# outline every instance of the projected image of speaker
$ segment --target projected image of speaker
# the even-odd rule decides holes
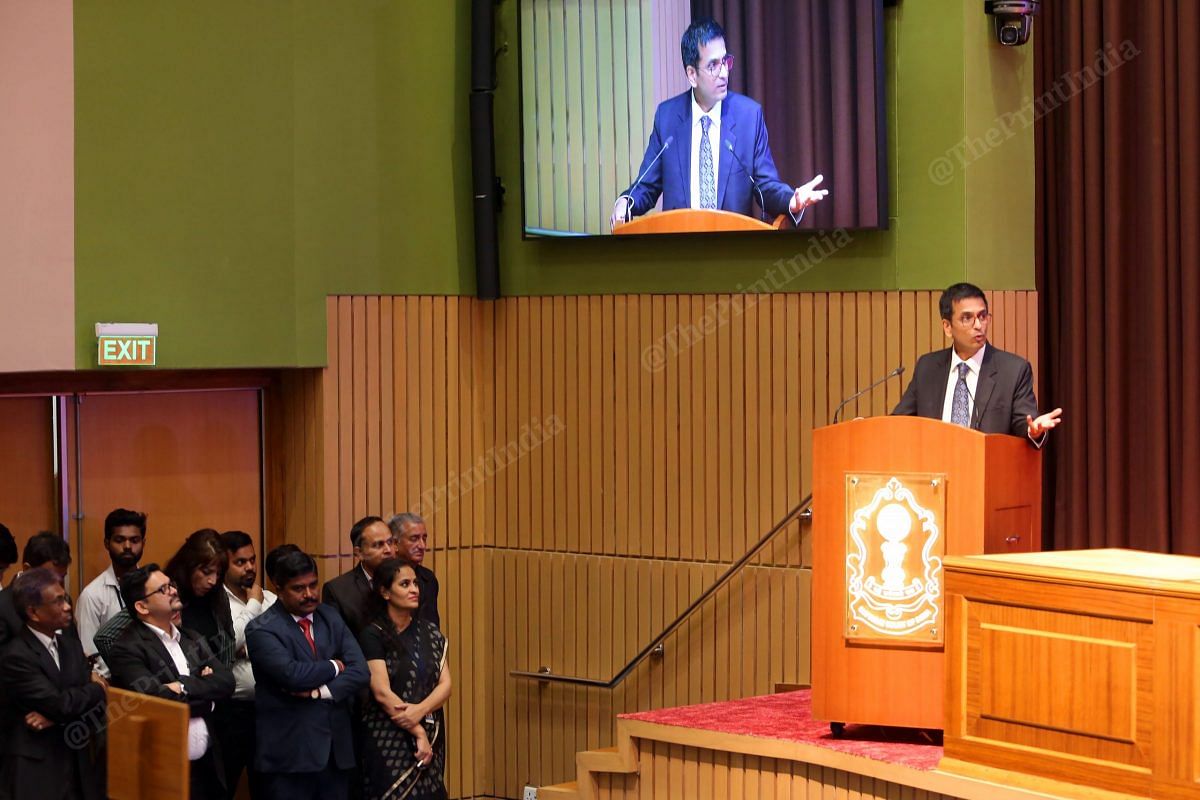
[[[526,236],[566,236],[887,227],[887,202],[883,64],[883,0],[815,0],[809,3],[744,3],[709,0],[649,0],[620,4],[599,0],[520,0],[521,100],[523,163],[523,210]]]

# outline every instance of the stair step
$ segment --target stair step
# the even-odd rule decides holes
[[[578,792],[577,781],[572,781],[549,786],[545,786],[538,789],[538,795],[539,800],[545,800],[555,798],[577,798]]]

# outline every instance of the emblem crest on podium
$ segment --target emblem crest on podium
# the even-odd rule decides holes
[[[847,475],[846,607],[845,634],[848,639],[867,639],[902,644],[943,642],[942,558],[944,554],[945,476],[941,474],[916,474],[858,473]]]

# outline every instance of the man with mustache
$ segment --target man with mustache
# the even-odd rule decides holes
[[[190,763],[190,797],[196,800],[223,798],[226,792],[217,739],[210,723],[217,701],[231,697],[234,690],[233,674],[212,652],[202,636],[178,627],[183,606],[175,586],[156,563],[128,571],[121,579],[122,599],[136,620],[113,642],[108,654],[113,686],[187,704],[190,710],[188,734],[188,756]]]
[[[305,798],[338,800],[348,798],[350,775],[357,763],[353,743],[353,705],[356,697],[369,683],[369,671],[354,635],[336,610],[319,602],[317,564],[304,552],[293,550],[280,554],[273,550],[266,559],[273,564],[271,579],[279,600],[246,626],[246,645],[254,672],[257,731],[255,768],[263,775],[267,798]]]
[[[103,753],[96,746],[104,723],[105,681],[91,671],[73,627],[71,604],[59,574],[48,567],[23,570],[10,587],[22,627],[0,653],[0,687],[6,699],[0,714],[0,725],[6,732],[7,740],[0,766],[0,796],[18,798],[68,797],[99,800],[104,797]]]
[[[771,154],[761,106],[751,98],[727,90],[734,59],[726,50],[724,29],[712,19],[698,19],[690,25],[681,38],[681,58],[691,89],[658,105],[645,155],[637,175],[642,178],[622,194],[615,203],[609,225],[613,227],[653,209],[661,193],[664,211],[681,208],[723,209],[750,216],[757,196],[753,184],[757,182],[767,216],[789,213],[796,223],[805,208],[822,200],[829,192],[815,188],[823,181],[820,175],[796,189],[780,180]]]
[[[86,654],[90,657],[99,652],[94,640],[98,630],[125,607],[121,597],[120,578],[138,566],[142,556],[146,537],[146,514],[118,507],[108,514],[104,524],[104,545],[110,559],[110,566],[85,587],[79,596],[76,609],[76,617],[79,634]]]

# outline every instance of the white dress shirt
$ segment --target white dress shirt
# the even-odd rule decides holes
[[[246,645],[245,629],[248,623],[268,609],[277,599],[276,595],[263,587],[263,601],[251,598],[245,603],[225,585],[224,587],[229,600],[235,636],[235,652],[241,652]],[[255,681],[249,657],[236,655],[232,668],[236,686],[233,698],[240,700],[253,700],[255,695]]]
[[[124,608],[120,593],[120,586],[111,565],[83,589],[75,605],[75,616],[84,652],[89,656],[98,653],[93,639],[98,630]]]
[[[697,103],[693,92],[691,99],[692,114],[690,176],[690,207],[696,209],[700,209],[700,144],[703,130],[700,118],[706,114]],[[709,128],[709,136],[712,153],[715,196],[717,200],[716,208],[720,208],[719,163],[721,152],[721,119],[722,101],[718,101],[706,115],[713,121]]]
[[[62,631],[56,631],[54,636],[48,636],[37,630],[31,627],[27,626],[29,629],[47,650],[50,654],[56,666],[61,669],[61,665],[57,640],[56,637]]]
[[[954,391],[959,379],[959,364],[966,363],[969,367],[966,379],[968,394],[968,420],[973,420],[975,396],[981,367],[987,345],[985,343],[971,358],[964,361],[951,347],[951,365],[947,381],[947,388],[943,408],[942,421],[951,423]]]
[[[180,634],[178,629],[172,624],[168,633],[149,623],[143,621],[147,628],[154,632],[164,646],[171,657],[180,676],[190,676],[190,669],[180,643]],[[188,729],[188,757],[191,762],[202,758],[209,749],[210,735],[206,720],[201,717],[190,717]]]

